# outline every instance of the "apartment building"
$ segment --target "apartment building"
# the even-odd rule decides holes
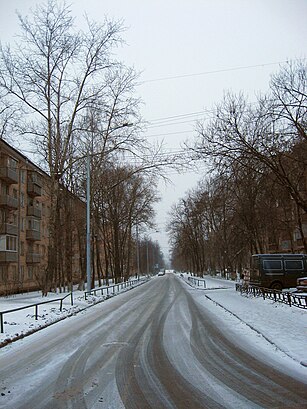
[[[50,199],[50,177],[26,157],[3,140],[0,140],[0,295],[38,289],[42,288],[47,269],[48,259]],[[71,258],[69,262],[74,282],[80,279],[80,269],[81,251],[80,241],[76,239],[78,233],[74,224],[68,226],[71,237]],[[69,209],[80,216],[77,224],[80,229],[80,220],[85,220],[85,204],[69,193]]]

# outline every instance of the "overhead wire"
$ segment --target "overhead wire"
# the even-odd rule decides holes
[[[141,81],[138,85],[141,85],[146,83],[162,81],[183,78],[206,75],[235,71],[239,70],[256,68],[268,66],[284,64],[284,63],[288,63],[288,60],[283,60],[285,61],[282,61],[267,63],[258,64],[245,66],[231,67],[223,69],[214,70],[195,73],[184,74],[172,76],[168,76],[157,78],[149,79]]]
[[[187,130],[185,131],[171,132],[158,134],[148,135],[146,135],[146,138],[162,136],[174,135],[179,134],[183,134],[195,132],[192,130]]]

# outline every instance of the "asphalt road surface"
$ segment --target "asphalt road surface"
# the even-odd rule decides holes
[[[93,307],[86,312],[65,320],[28,337],[14,345],[0,350],[0,408],[11,409],[53,409],[116,408],[141,409],[178,408],[182,409],[213,408],[292,408],[307,409],[307,384],[278,371],[269,364],[249,354],[229,339],[215,323],[213,316],[195,301],[187,284],[173,274],[167,274],[162,277],[157,277],[134,289]]]

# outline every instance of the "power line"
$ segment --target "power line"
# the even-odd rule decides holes
[[[168,126],[180,124],[192,123],[195,122],[195,119],[187,121],[172,122],[166,123],[165,123],[150,125],[146,128],[153,128],[165,126]]]
[[[232,67],[218,70],[207,71],[198,73],[185,74],[173,76],[168,76],[152,79],[145,80],[139,83],[139,85],[146,83],[162,81],[170,80],[175,79],[191,77],[198,76],[214,74],[226,72],[236,71],[239,70],[255,68],[268,66],[277,65],[283,64],[288,62],[288,60],[284,60],[286,61],[273,62],[269,63],[257,64],[253,65],[245,66]]]
[[[195,123],[195,122],[197,118],[192,119],[188,121],[174,121],[171,119],[183,118],[181,119],[188,118],[193,116],[197,116],[203,115],[203,119],[205,117],[210,118],[214,118],[216,113],[216,109],[206,109],[202,111],[197,111],[193,113],[180,114],[178,115],[167,117],[163,117],[159,119],[159,118],[147,121],[148,123],[153,125],[148,125],[147,128],[152,128],[164,126],[174,125],[186,123]],[[248,104],[249,106],[253,106],[257,104],[257,100],[256,102],[249,102]]]
[[[202,111],[198,111],[194,112],[181,114],[172,116],[164,117],[150,120],[149,122],[159,122],[166,121],[171,119],[175,119],[183,117],[193,116],[203,114],[210,112],[214,112],[213,111],[203,110]]]
[[[194,131],[192,130],[187,130],[185,131],[172,132],[157,134],[149,135],[145,135],[146,138],[148,138],[160,136],[164,136],[180,134],[194,133]]]

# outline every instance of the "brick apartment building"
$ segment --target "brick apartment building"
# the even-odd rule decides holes
[[[48,258],[48,249],[49,237],[48,224],[50,208],[50,177],[26,157],[3,140],[0,140],[0,294],[4,294],[39,289],[46,273]],[[80,261],[85,256],[80,254],[84,246],[78,238],[77,226],[83,228],[80,224],[80,220],[85,221],[85,204],[68,192],[69,198],[67,204],[72,211],[79,214],[79,219],[76,223],[69,226],[70,241],[71,245],[69,262],[72,275],[72,281],[80,281]]]

